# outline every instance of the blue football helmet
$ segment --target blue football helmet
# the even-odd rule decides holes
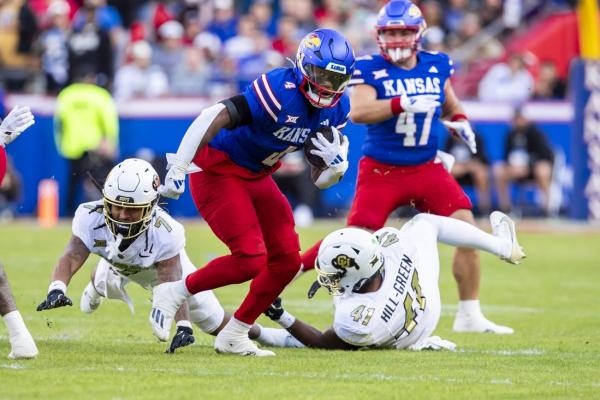
[[[419,8],[409,0],[391,0],[379,11],[376,25],[378,46],[384,58],[393,62],[401,62],[409,58],[415,53],[418,48],[421,37],[426,28],[426,22]],[[414,34],[403,36],[397,35],[393,38],[385,38],[385,32],[390,30],[401,31],[412,31]]]
[[[297,53],[294,71],[300,84],[299,89],[314,107],[325,108],[335,106],[344,92],[353,73],[355,64],[355,58],[353,50],[349,42],[337,31],[329,29],[317,29],[304,37],[299,46]]]

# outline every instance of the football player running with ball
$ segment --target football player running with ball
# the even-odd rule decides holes
[[[167,156],[170,165],[161,194],[175,199],[183,193],[186,174],[198,167],[190,176],[190,188],[196,207],[213,231],[228,247],[231,254],[217,258],[179,283],[160,285],[154,295],[153,311],[165,316],[165,327],[181,303],[189,294],[252,280],[249,292],[229,323],[217,336],[214,346],[217,352],[257,356],[272,356],[273,352],[260,349],[248,338],[248,329],[301,269],[299,238],[295,230],[291,207],[271,177],[285,154],[301,149],[309,136],[323,126],[330,126],[339,130],[345,127],[349,112],[349,99],[343,94],[353,72],[355,61],[352,48],[345,38],[334,30],[318,29],[306,35],[299,46],[294,67],[275,69],[260,76],[241,94],[203,110],[187,130],[176,154]],[[338,182],[347,169],[348,139],[335,136],[331,143],[323,135],[315,134],[312,153],[321,157],[325,166],[315,178],[315,184],[320,188],[326,188]],[[156,332],[163,329],[151,315],[150,320]]]
[[[11,345],[11,350],[8,357],[12,359],[18,359],[33,358],[38,355],[38,350],[34,341],[26,326],[20,313],[17,309],[8,280],[7,276],[2,265],[0,263],[0,313],[8,329],[9,341]],[[0,120],[0,182],[1,184],[6,172],[7,164],[5,146],[13,141],[24,131],[35,123],[34,117],[28,107],[16,106],[11,111],[4,120]]]
[[[323,332],[299,320],[284,310],[279,298],[265,314],[285,328],[297,339],[308,347],[328,349],[354,349],[368,347],[422,350],[455,350],[456,344],[432,335],[440,318],[441,307],[439,285],[439,262],[437,242],[482,250],[497,255],[508,263],[517,264],[526,256],[517,241],[514,223],[507,215],[496,211],[490,215],[493,236],[470,224],[456,219],[423,213],[416,216],[399,230],[386,227],[372,234],[365,230],[357,228],[346,228],[335,231],[326,237],[320,246],[316,268],[320,285],[328,289],[333,296],[335,312],[333,327]]]
[[[412,205],[419,211],[459,219],[475,225],[471,201],[436,156],[439,135],[448,128],[466,142],[472,152],[476,152],[475,137],[462,107],[451,86],[450,77],[453,72],[452,62],[445,53],[418,51],[419,42],[426,27],[425,20],[417,6],[407,0],[391,0],[379,11],[377,22],[377,39],[381,54],[358,58],[354,75],[350,83],[353,87],[351,98],[351,118],[353,122],[367,124],[367,135],[362,148],[364,155],[360,162],[355,197],[346,224],[374,231],[383,227],[389,215],[399,206]],[[486,319],[481,311],[479,302],[480,258],[475,249],[459,247],[454,254],[453,273],[457,282],[460,300],[453,328],[456,332],[490,332],[500,334],[513,333],[511,328],[498,325]],[[313,269],[319,243],[303,254],[303,269]]]
[[[103,298],[123,300],[133,313],[133,304],[125,289],[126,284],[133,281],[148,290],[155,290],[156,286],[164,282],[178,280],[196,270],[185,252],[184,228],[161,208],[157,204],[159,197],[157,190],[160,183],[157,173],[149,163],[143,160],[133,158],[122,161],[111,170],[104,185],[102,200],[82,204],[77,208],[72,224],[72,236],[52,275],[47,297],[38,307],[38,311],[73,305],[67,294],[67,286],[74,275],[93,252],[101,257],[81,297],[80,308],[85,313],[92,313],[99,307]],[[212,291],[205,291],[188,298],[188,305],[180,307],[175,318],[177,322],[177,330],[168,349],[169,353],[194,342],[192,322],[205,332],[215,336],[231,317],[222,308]],[[290,335],[274,329],[263,328],[264,332],[257,325],[250,334],[254,337],[279,335],[281,343]],[[162,342],[168,340],[170,332],[166,329],[159,338]],[[159,320],[165,317],[155,315]],[[274,344],[267,340],[264,344]]]

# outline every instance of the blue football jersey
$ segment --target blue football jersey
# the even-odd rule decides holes
[[[428,113],[416,113],[404,112],[385,121],[367,125],[367,134],[362,149],[364,154],[382,163],[398,165],[415,165],[424,163],[435,158],[440,133],[446,130],[440,119],[441,106]],[[412,70],[405,70],[387,61],[380,55],[365,56],[357,59],[355,71],[350,85],[365,84],[374,87],[377,93],[377,99],[388,99],[399,96],[404,91],[409,97],[421,95],[438,95],[440,103],[444,102],[444,85],[453,73],[452,62],[446,54],[422,51],[417,52],[417,64]]]
[[[341,130],[346,124],[350,108],[348,96],[344,94],[336,105],[330,108],[316,108],[311,106],[300,91],[298,82],[292,68],[279,68],[261,75],[249,85],[243,93],[249,105],[252,115],[252,124],[232,129],[223,129],[209,142],[210,146],[226,153],[234,163],[255,172],[259,172],[276,164],[278,160],[287,154],[302,148],[309,134],[322,126],[333,126]]]

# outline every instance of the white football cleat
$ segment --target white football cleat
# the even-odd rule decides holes
[[[177,281],[175,282],[168,282],[158,285],[153,288],[153,296],[152,307],[149,319],[153,333],[159,340],[164,341],[169,340],[170,330],[175,315],[177,311],[190,294],[185,287],[184,281]]]
[[[461,333],[483,333],[506,334],[513,334],[514,330],[509,327],[496,324],[489,320],[481,313],[470,314],[457,312],[453,326],[453,331]]]
[[[88,314],[94,312],[100,305],[102,301],[102,297],[96,290],[92,283],[93,282],[89,282],[82,294],[80,301],[80,307],[81,311]]]
[[[9,336],[9,341],[11,345],[11,351],[8,356],[8,358],[13,359],[26,359],[35,358],[39,353],[36,345],[29,331],[25,329],[25,330],[14,336]]]
[[[241,335],[228,332],[225,327],[217,336],[214,343],[214,347],[217,353],[226,354],[236,354],[242,356],[249,356],[262,357],[275,356],[274,352],[267,350],[260,349],[254,342],[250,340],[247,334]]]
[[[514,221],[510,217],[503,213],[498,211],[493,211],[490,216],[490,222],[494,236],[496,236],[507,241],[510,246],[511,253],[509,257],[499,257],[503,260],[514,265],[520,264],[521,262],[526,256],[523,249],[518,243],[516,233]]]

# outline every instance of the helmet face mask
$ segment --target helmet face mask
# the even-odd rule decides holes
[[[377,32],[377,42],[383,57],[388,60],[394,62],[402,62],[413,56],[419,48],[420,40],[426,28],[426,22],[418,7],[408,0],[391,0],[379,11],[376,28]]]
[[[115,236],[120,235],[125,239],[134,239],[149,228],[159,196],[157,190],[160,180],[154,168],[144,160],[138,159],[127,159],[113,168],[107,178],[103,189],[104,215],[107,227]]]
[[[374,235],[367,231],[356,228],[344,228],[331,233],[323,241],[320,247],[315,267],[318,275],[318,283],[334,295],[340,295],[349,291],[357,291],[379,271],[383,265],[383,259],[380,246]]]
[[[355,60],[353,51],[350,45],[344,37],[336,31],[328,29],[319,29],[310,33],[302,40],[297,53],[294,71],[297,77],[301,81],[299,88],[307,100],[314,106],[320,108],[326,108],[335,106],[343,94],[353,73]]]
[[[407,60],[415,54],[419,44],[418,35],[418,30],[413,28],[388,28],[379,30],[377,39],[380,48],[385,57],[392,62],[401,62]]]

